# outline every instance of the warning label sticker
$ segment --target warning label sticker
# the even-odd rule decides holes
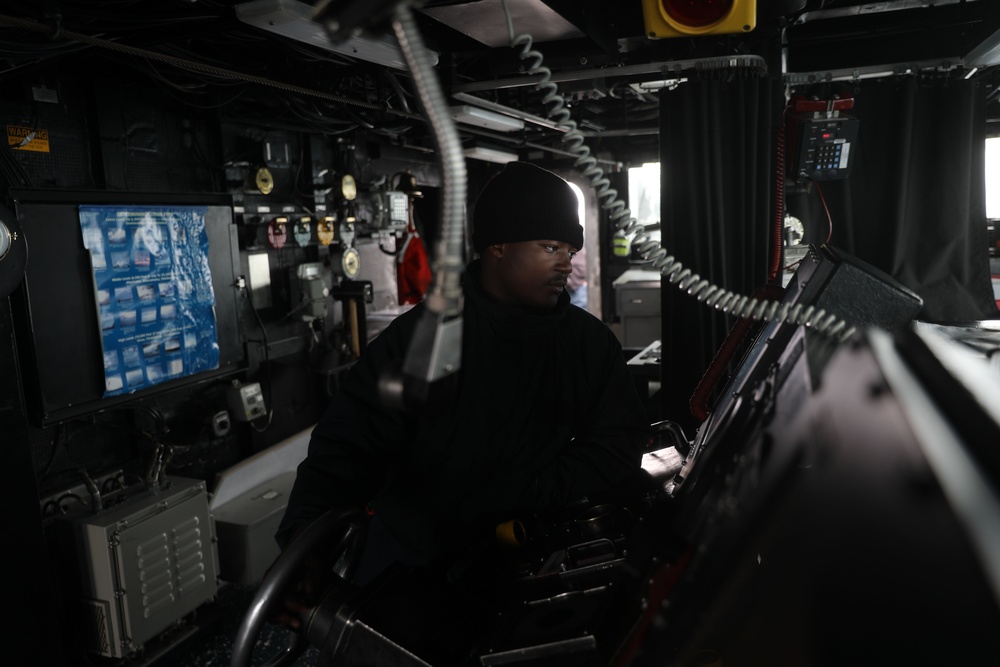
[[[14,125],[7,125],[6,128],[9,147],[14,150],[21,150],[50,153],[48,130]]]

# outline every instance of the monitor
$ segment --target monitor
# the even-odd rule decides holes
[[[23,284],[12,296],[15,312],[15,332],[30,420],[42,426],[97,413],[145,396],[238,372],[245,367],[246,355],[240,333],[238,289],[239,256],[232,201],[229,195],[17,190],[10,193],[29,251]]]

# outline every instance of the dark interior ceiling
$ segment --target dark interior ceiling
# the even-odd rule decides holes
[[[902,69],[949,71],[964,77],[978,64],[977,74],[993,86],[992,52],[1000,25],[1000,3],[993,0],[757,0],[757,28],[747,34],[652,40],[645,37],[641,0],[508,0],[518,33],[531,32],[583,132],[602,141],[647,145],[657,126],[657,86],[672,86],[685,74],[680,64],[706,58],[759,56],[773,75],[784,59],[786,80],[791,84],[841,77],[878,76]],[[242,0],[51,0],[26,4],[24,0],[0,0],[0,82],[21,74],[37,76],[82,65],[94,72],[137,71],[192,105],[225,107],[249,102],[261,120],[334,133],[362,126],[411,146],[427,148],[431,143],[411,89],[407,72],[318,46],[317,38],[289,37],[261,27],[273,19],[240,20],[249,4]],[[524,85],[525,64],[507,44],[508,31],[500,0],[431,0],[418,4],[417,20],[428,47],[438,56],[438,74],[447,94],[460,93],[540,117],[547,112],[533,86]],[[520,146],[558,146],[559,132],[532,121],[514,133],[462,126],[464,140]],[[375,15],[393,3],[382,0],[329,1],[327,16]],[[390,34],[387,20],[366,21],[364,38],[381,40]],[[256,0],[279,10],[311,12],[310,4],[291,0]]]

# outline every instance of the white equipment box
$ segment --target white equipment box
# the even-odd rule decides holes
[[[267,570],[280,553],[274,536],[287,507],[287,502],[297,473],[293,470],[260,484],[221,505],[216,506],[213,512],[219,539],[219,554],[222,580],[239,584],[255,584],[260,582]]]
[[[79,570],[85,628],[83,634],[87,651],[114,658],[127,657],[183,617],[216,596],[218,569],[213,522],[209,509],[205,481],[168,476],[166,483],[153,491],[141,490],[126,500],[109,508],[63,519],[71,534]]]

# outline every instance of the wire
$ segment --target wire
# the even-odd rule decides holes
[[[66,514],[67,510],[62,507],[62,502],[67,499],[72,499],[81,505],[85,505],[83,498],[78,494],[71,492],[67,492],[58,497],[56,500],[50,501],[45,504],[42,509],[43,515],[47,513],[53,506],[58,510],[60,514]]]
[[[390,70],[384,70],[385,76],[397,94],[404,110],[407,112],[411,111],[405,92],[395,75]]]
[[[63,443],[63,436],[66,436],[64,441],[68,442],[68,427],[66,423],[61,423],[56,426],[56,431],[53,438],[53,444],[46,463],[41,473],[36,476],[42,480],[49,475],[57,453]]]
[[[258,427],[252,422],[249,423],[253,429],[258,432],[264,432],[271,425],[273,417],[273,407],[272,403],[273,395],[271,384],[269,352],[269,342],[266,328],[260,315],[253,302],[250,289],[245,284],[242,289],[246,297],[251,310],[257,322],[260,329],[263,341],[264,370],[266,379],[267,393],[266,401],[268,406],[267,421],[263,427]]]
[[[120,473],[119,475],[112,476],[105,479],[101,486],[102,493],[107,493],[114,490],[109,486],[113,483],[117,485],[118,490],[125,490],[126,488],[124,481],[124,473]]]
[[[819,194],[828,222],[828,234],[824,243],[824,245],[829,243],[832,237],[833,227],[832,217],[830,212],[823,192],[818,182],[812,179],[809,179],[812,184],[816,189]]]
[[[735,317],[762,321],[789,322],[809,328],[842,341],[852,335],[856,329],[837,316],[814,306],[756,299],[739,295],[711,283],[684,266],[661,246],[632,215],[593,156],[575,122],[570,117],[565,98],[559,93],[557,84],[551,81],[552,71],[542,65],[544,55],[532,47],[532,37],[528,34],[514,35],[513,20],[506,0],[501,0],[506,18],[511,45],[526,64],[528,74],[541,77],[534,89],[543,93],[542,103],[548,107],[547,115],[564,133],[562,140],[576,157],[575,165],[590,182],[601,205],[617,228],[627,235],[634,235],[633,244],[637,245],[639,254],[645,259],[671,283],[705,305]],[[696,68],[702,71],[710,71],[723,66],[712,61]],[[747,58],[747,66],[757,70],[756,60]],[[725,63],[742,62],[740,58],[727,58]]]
[[[284,322],[297,313],[311,306],[316,303],[324,303],[327,297],[320,297],[318,298],[307,299],[294,307],[278,320],[279,323]]]

